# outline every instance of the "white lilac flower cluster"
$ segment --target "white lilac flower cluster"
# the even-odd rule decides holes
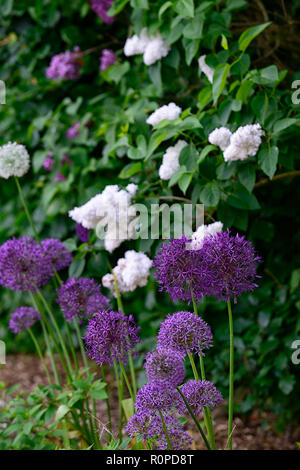
[[[183,140],[179,140],[175,146],[169,146],[163,156],[163,160],[162,164],[159,169],[159,175],[162,180],[169,180],[178,169],[180,165],[179,164],[179,156],[183,148],[189,144]]]
[[[8,142],[8,143],[0,147],[0,177],[7,179],[12,176],[19,177],[23,176],[29,170],[30,164],[30,158],[27,150],[24,146],[20,144]]]
[[[198,60],[199,68],[200,66],[201,71],[205,74],[211,84],[213,81],[214,69],[207,65],[205,59],[206,59],[206,55],[202,55]]]
[[[202,248],[205,238],[209,236],[213,236],[217,234],[218,233],[222,232],[223,227],[223,223],[219,222],[214,222],[214,223],[207,225],[202,224],[204,225],[199,226],[197,230],[193,233],[192,237],[191,242],[187,244],[187,248],[191,250],[198,250]]]
[[[136,217],[136,212],[134,207],[131,203],[132,197],[136,195],[137,187],[135,184],[130,184],[124,189],[119,189],[118,185],[109,185],[99,194],[90,199],[86,204],[69,211],[69,215],[76,223],[80,224],[87,229],[95,229],[100,230],[106,228],[104,235],[104,244],[107,251],[111,252],[116,248],[124,241],[134,238],[136,230],[134,220]]]
[[[250,156],[255,156],[258,150],[262,140],[263,131],[259,123],[252,125],[248,125],[239,127],[236,132],[232,134],[229,129],[223,127],[215,129],[212,133],[209,134],[208,139],[211,144],[219,146],[224,153],[224,160],[227,162],[241,160],[245,160]]]
[[[130,38],[127,39],[124,48],[124,53],[126,56],[130,56],[143,54],[143,58],[144,64],[148,66],[153,64],[162,58],[167,56],[170,50],[170,48],[159,33],[149,36],[147,34],[147,29],[144,27],[139,36],[135,34]]]
[[[182,109],[175,104],[175,103],[172,102],[167,105],[163,105],[163,106],[157,109],[150,115],[146,121],[149,124],[153,126],[157,125],[157,124],[163,120],[173,120],[177,119],[180,115]]]
[[[152,260],[150,260],[148,256],[141,252],[137,252],[133,250],[130,250],[125,252],[124,258],[119,258],[117,265],[113,269],[113,274],[107,273],[102,279],[103,286],[110,289],[114,296],[116,297],[115,281],[116,280],[119,293],[121,294],[134,291],[138,287],[142,287],[146,285],[150,274],[150,269],[152,265]]]

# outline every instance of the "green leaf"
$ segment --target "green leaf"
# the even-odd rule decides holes
[[[130,65],[128,61],[127,61],[120,64],[116,64],[112,65],[106,69],[103,73],[103,76],[107,78],[109,80],[107,81],[112,81],[116,83],[119,83],[123,76],[129,71],[130,67]]]
[[[248,191],[243,185],[237,183],[234,193],[228,196],[227,201],[229,205],[238,209],[249,210],[257,210],[261,207],[260,206],[255,196]]]
[[[141,162],[137,162],[135,163],[131,163],[125,166],[120,173],[119,176],[120,179],[126,179],[131,177],[137,173],[138,173],[142,171],[142,166]]]
[[[221,46],[224,48],[222,49],[228,50],[228,42],[226,37],[223,33],[221,36]]]
[[[197,162],[199,164],[204,160],[209,153],[217,149],[217,147],[215,145],[209,144],[201,151],[198,159]]]
[[[183,31],[184,38],[185,37],[189,39],[199,39],[203,36],[202,35],[204,24],[205,16],[200,14],[194,17],[185,27]]]
[[[106,391],[104,390],[91,390],[90,395],[93,398],[97,400],[100,400],[107,399],[108,396]]]
[[[239,179],[242,184],[247,188],[249,192],[251,192],[254,186],[256,178],[256,173],[254,165],[251,163],[243,164],[239,167],[238,174]]]
[[[170,187],[177,183],[180,177],[185,173],[186,173],[186,168],[183,166],[182,166],[175,172],[169,181],[168,186],[169,187]]]
[[[212,88],[213,100],[215,106],[223,90],[226,84],[226,82],[230,69],[230,65],[228,64],[220,64],[215,70],[213,78],[213,84]]]
[[[116,15],[121,12],[129,1],[130,0],[115,0],[110,8],[107,12],[108,16],[112,16]]]
[[[184,17],[194,17],[194,1],[192,0],[177,0],[177,1],[174,8],[176,12]]]
[[[280,380],[278,385],[280,390],[286,395],[290,394],[292,391],[296,382],[295,377],[292,375],[289,376],[284,378]]]
[[[258,154],[258,163],[260,167],[269,178],[273,177],[276,171],[278,159],[279,150],[277,146],[273,146],[269,148],[261,148]]]
[[[296,119],[290,118],[287,118],[283,119],[276,121],[273,127],[273,132],[276,134],[295,124],[298,120]]]
[[[56,412],[55,421],[60,421],[70,410],[70,409],[67,405],[63,404],[61,405],[60,405]]]
[[[173,5],[174,4],[170,1],[165,2],[161,7],[160,7],[158,15],[158,16],[160,20],[163,14],[167,9]]]
[[[131,398],[127,398],[129,399],[123,399],[122,402],[122,406],[124,410],[124,411],[127,421],[133,416],[134,412],[134,406],[133,402]]]
[[[69,277],[73,277],[79,278],[83,272],[85,266],[85,262],[86,262],[84,258],[80,258],[82,259],[74,259],[70,265],[69,268]]]
[[[186,146],[181,150],[179,157],[179,162],[181,166],[185,166],[188,171],[194,171],[197,165],[197,161],[198,153],[194,144],[191,144]]]
[[[208,207],[213,207],[217,206],[218,203],[220,198],[220,191],[216,183],[214,182],[209,182],[211,183],[207,183],[200,193],[200,199],[203,204]]]
[[[192,180],[193,176],[193,174],[191,173],[184,173],[180,178],[178,182],[179,187],[184,194],[185,194]]]
[[[246,52],[245,51],[253,39],[257,36],[268,27],[271,23],[272,22],[268,22],[263,24],[251,27],[245,30],[241,35],[238,41],[239,47],[239,48],[242,52]]]

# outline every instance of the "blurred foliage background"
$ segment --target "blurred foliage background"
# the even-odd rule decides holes
[[[26,145],[32,157],[32,169],[21,181],[40,237],[59,237],[73,251],[74,257],[69,274],[89,276],[99,281],[107,271],[107,255],[100,240],[92,236],[89,244],[80,244],[75,232],[75,225],[66,213],[75,206],[82,204],[109,184],[138,183],[137,202],[159,203],[162,196],[177,197],[205,204],[207,222],[220,219],[225,226],[244,234],[253,242],[264,261],[260,269],[259,288],[249,295],[244,295],[235,306],[237,411],[246,415],[256,407],[278,413],[278,428],[299,416],[299,367],[291,363],[291,344],[300,335],[299,182],[299,143],[300,107],[292,98],[298,94],[292,85],[300,76],[299,43],[299,22],[300,0],[211,1],[175,0],[115,0],[112,9],[117,15],[113,25],[105,25],[91,9],[88,1],[32,0],[2,0],[0,6],[0,78],[6,84],[6,104],[0,105],[0,144],[15,140]],[[145,287],[125,296],[125,311],[132,313],[142,328],[142,353],[153,347],[158,326],[167,313],[187,307],[172,304],[167,295],[158,293],[154,279]],[[207,136],[215,127],[228,126],[233,132],[238,126],[260,122],[266,134],[258,155],[244,162],[224,163],[222,153],[208,143]],[[214,335],[214,347],[207,356],[208,374],[226,396],[228,361],[227,321],[225,305],[206,298],[199,306],[203,318],[211,325]],[[1,185],[0,242],[15,236],[32,235],[21,206],[13,180],[2,180]],[[123,53],[125,39],[145,27],[151,32],[159,31],[172,48],[167,57],[149,67],[144,65],[140,56],[126,58]],[[78,80],[51,81],[44,76],[51,57],[75,46],[86,52],[84,67]],[[32,350],[30,340],[23,334],[13,337],[7,330],[8,315],[27,298],[1,288],[0,338],[5,340],[8,353]],[[179,136],[189,142],[189,158],[180,160],[181,168],[169,183],[159,179],[158,171],[163,153]],[[155,131],[145,121],[150,112],[172,100],[184,110],[179,120]],[[160,242],[156,240],[138,240],[124,243],[109,258],[113,266],[128,248],[142,250],[153,258]],[[218,79],[211,85],[198,68],[198,57],[207,54],[207,63],[218,70]],[[119,61],[103,72],[99,72],[99,56],[103,48],[113,49]],[[245,29],[270,22],[260,34],[245,41]],[[56,167],[50,172],[44,171],[42,164],[48,152],[53,152]],[[66,130],[77,121],[81,122],[79,135],[70,141],[66,137]],[[54,181],[58,170],[64,174],[65,181]],[[64,155],[69,156],[69,163],[61,163]]]

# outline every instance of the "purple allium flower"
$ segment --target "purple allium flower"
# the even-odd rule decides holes
[[[129,435],[133,438],[139,435],[143,436],[143,439],[151,439],[159,437],[164,433],[161,419],[158,413],[145,413],[142,411],[134,414],[129,420],[126,428]],[[180,426],[178,420],[174,415],[164,414],[163,416],[167,427],[170,429],[174,428],[178,428]]]
[[[105,23],[110,24],[114,21],[115,17],[107,16],[107,12],[111,6],[114,0],[91,0],[91,7],[96,13]]]
[[[66,247],[60,240],[53,238],[48,238],[50,239],[45,239],[41,241],[41,245],[45,252],[46,256],[48,256],[52,263],[55,270],[58,271],[65,268],[71,264],[72,260],[72,254],[68,251]]]
[[[72,139],[79,135],[80,121],[78,121],[69,128],[66,133],[66,138],[68,139]]]
[[[76,224],[76,232],[78,237],[81,242],[86,243],[88,242],[89,236],[89,230],[84,227],[80,224]]]
[[[46,70],[46,74],[47,78],[52,79],[60,78],[65,79],[77,79],[80,74],[80,69],[82,68],[83,62],[80,52],[79,46],[74,48],[74,52],[68,51],[56,55],[52,57],[50,65]]]
[[[170,348],[175,350],[184,357],[187,353],[187,352],[200,354],[204,356],[204,350],[212,346],[212,333],[210,328],[205,321],[193,313],[186,311],[180,311],[168,316],[164,322],[162,322],[158,335],[158,349]]]
[[[181,391],[191,408],[194,414],[199,418],[205,406],[212,408],[221,403],[223,399],[221,394],[211,382],[204,380],[191,380],[182,385]]]
[[[47,156],[46,156],[42,166],[47,171],[52,171],[54,167],[54,159],[51,157],[53,157],[53,153],[51,152],[52,153],[48,153]]]
[[[201,258],[199,254],[199,250],[190,250],[185,247],[191,241],[183,235],[180,239],[171,239],[167,242],[163,243],[155,258],[153,265],[156,269],[154,275],[158,281],[161,290],[166,290],[173,300],[179,299],[183,301],[192,299],[192,291],[196,301],[200,299],[204,295],[203,290],[203,273],[201,267]]]
[[[11,314],[9,324],[9,328],[12,332],[16,334],[22,331],[22,330],[30,328],[36,321],[40,320],[40,315],[34,308],[30,307],[19,307],[15,312]]]
[[[99,310],[105,307],[110,301],[99,291],[99,287],[93,279],[83,278],[76,279],[74,278],[69,278],[58,290],[58,302],[63,313],[67,321],[71,322],[74,317],[85,318],[89,317],[94,314]]]
[[[193,440],[190,434],[182,429],[172,429],[168,430],[168,433],[173,450],[187,450],[191,449],[192,444]],[[169,449],[167,440],[165,434],[162,434],[161,436],[154,445],[154,449],[161,450],[167,450]]]
[[[185,374],[185,368],[182,360],[182,356],[173,349],[160,349],[147,354],[145,367],[149,380],[157,380],[165,382],[166,386],[170,386],[174,388],[181,384],[183,382]]]
[[[257,277],[256,272],[257,263],[261,262],[261,258],[257,255],[251,242],[247,241],[244,236],[231,236],[229,229],[225,232],[218,233],[212,237],[207,237],[204,241],[202,249],[200,251],[202,255],[202,268],[205,273],[205,291],[206,295],[212,295],[216,297],[220,300],[227,300],[232,296],[234,300],[244,292],[253,290],[258,285],[254,282]]]
[[[59,171],[56,175],[54,181],[65,181],[65,179],[66,179],[64,175]]]
[[[25,237],[17,239],[14,238],[5,242],[0,248],[0,285],[11,288],[12,290],[25,291],[35,291],[43,285],[47,283],[52,274],[52,265],[49,257],[45,255],[43,248],[31,238]]]
[[[136,326],[135,322],[132,315],[126,316],[120,312],[115,312],[111,310],[100,310],[89,320],[85,339],[86,351],[88,356],[96,361],[100,366],[105,362],[113,366],[113,360],[120,361],[125,364],[127,362],[128,354],[140,340],[138,337],[138,332],[140,328]]]
[[[172,411],[180,411],[184,410],[184,404],[177,390],[166,387],[165,381],[156,380],[147,383],[139,390],[136,396],[136,401],[135,405],[136,409],[139,413],[144,413],[147,415],[150,413],[160,412],[165,413]]]
[[[101,71],[105,70],[111,65],[115,63],[117,59],[117,57],[113,51],[109,49],[104,49],[101,54],[100,61],[100,69]]]

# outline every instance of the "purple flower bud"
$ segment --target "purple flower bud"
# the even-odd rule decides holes
[[[46,157],[43,163],[43,168],[47,171],[52,171],[54,167],[54,163],[55,163],[53,158],[53,153],[49,153]]]
[[[88,242],[89,236],[89,230],[84,227],[80,224],[76,224],[76,232],[78,237],[81,242],[86,243]]]
[[[79,135],[79,131],[80,125],[81,123],[78,121],[69,128],[66,133],[66,137],[69,139],[72,139]]]
[[[111,65],[115,63],[117,59],[117,57],[113,51],[109,49],[104,49],[102,52],[100,59],[100,69],[101,71],[105,70]]]
[[[53,56],[51,60],[50,65],[46,70],[46,74],[47,78],[52,79],[60,78],[73,80],[79,78],[81,69],[83,65],[83,61],[80,52],[80,50],[77,45],[74,49],[74,52],[68,51]]]
[[[22,331],[31,327],[36,321],[40,320],[40,315],[34,308],[30,307],[19,307],[15,312],[11,314],[9,324],[9,328],[12,332],[16,334]]]
[[[59,171],[56,175],[54,181],[59,181],[61,182],[66,180],[64,179],[66,179],[64,175]]]
[[[107,16],[107,12],[110,8],[114,0],[91,0],[91,7],[96,13],[105,23],[110,24],[114,21],[115,17]]]

